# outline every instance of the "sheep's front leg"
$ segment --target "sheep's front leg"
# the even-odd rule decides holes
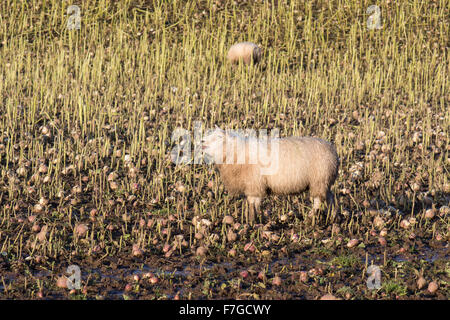
[[[249,196],[248,195],[247,200],[249,207],[249,219],[248,219],[250,224],[253,224],[255,220],[255,212],[258,214],[260,210],[261,198],[259,197]]]

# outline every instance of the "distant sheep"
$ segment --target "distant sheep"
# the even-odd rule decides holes
[[[326,201],[330,204],[333,200],[333,196],[330,190],[337,176],[339,161],[335,147],[330,143],[321,139],[312,137],[299,137],[273,138],[272,143],[263,142],[255,137],[246,137],[235,132],[225,131],[217,128],[204,137],[202,147],[204,153],[212,159],[219,171],[225,187],[231,195],[245,195],[249,206],[249,222],[254,223],[255,213],[259,213],[261,201],[268,194],[287,195],[298,194],[309,188],[310,196],[313,201],[313,213],[320,208],[322,202]],[[269,171],[267,166],[273,166],[275,170]],[[261,157],[262,153],[267,155],[264,161]],[[253,161],[257,152],[257,161]]]
[[[243,60],[245,64],[250,64],[253,60],[253,63],[257,63],[261,60],[262,54],[262,49],[255,44],[251,42],[242,42],[233,45],[228,52],[228,60],[233,63],[237,63],[239,60]]]

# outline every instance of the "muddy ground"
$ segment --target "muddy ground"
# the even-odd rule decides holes
[[[386,246],[380,245],[378,237],[369,235],[353,247],[349,248],[349,239],[333,235],[331,226],[311,229],[313,237],[309,239],[301,239],[283,232],[281,239],[256,247],[251,240],[241,249],[229,252],[210,251],[204,256],[189,250],[174,251],[169,254],[163,250],[149,249],[139,256],[133,256],[131,251],[113,256],[96,254],[90,256],[72,255],[70,262],[43,256],[26,257],[15,260],[5,253],[0,255],[1,280],[0,285],[0,298],[5,299],[216,299],[318,299],[329,293],[339,299],[448,299],[450,295],[450,252],[448,242],[431,240],[421,236],[420,230],[415,232],[414,237],[403,238],[393,235]],[[81,286],[79,290],[70,290],[59,284],[58,277],[70,275],[66,272],[69,265],[78,265],[81,271]],[[369,288],[367,269],[372,264],[380,268],[380,289]],[[263,230],[264,225],[257,225],[245,231],[249,233]],[[275,230],[284,231],[288,223],[271,226]],[[428,286],[431,281],[438,284],[438,289],[431,293]],[[422,276],[425,280],[424,285],[417,282]]]

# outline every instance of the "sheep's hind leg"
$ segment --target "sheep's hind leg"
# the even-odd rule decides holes
[[[249,217],[248,221],[250,224],[254,224],[255,220],[255,211],[257,215],[258,214],[260,209],[261,198],[260,197],[248,196],[247,199],[247,201],[249,205]]]
[[[328,191],[327,194],[327,205],[328,209],[331,214],[331,221],[341,220],[339,219],[341,219],[340,215],[336,214],[338,213],[337,201],[334,196],[334,194],[330,191]]]
[[[310,217],[314,216],[321,208],[322,202],[320,198],[321,197],[313,197],[315,198],[311,199],[313,203],[313,207],[309,214]]]
[[[315,216],[318,211],[322,209],[322,207],[323,203],[327,201],[327,196],[328,188],[326,184],[320,182],[309,186],[311,187],[310,188],[310,196],[313,203],[313,207],[309,215],[310,217]]]
[[[317,214],[316,213],[324,209],[328,220],[328,216],[331,212],[331,217],[334,218],[335,216],[335,205],[333,193],[329,191],[327,191],[324,195],[324,196],[317,195],[312,197],[311,200],[313,203],[313,207],[310,213],[309,212],[309,217],[313,217]]]
[[[327,199],[327,205],[331,208],[332,208],[336,205],[334,195],[331,191],[329,191],[327,192],[327,196],[326,201]]]

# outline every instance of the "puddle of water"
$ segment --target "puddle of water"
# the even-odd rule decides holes
[[[408,258],[403,255],[398,255],[394,257],[393,258],[394,261],[399,262],[404,262],[416,260],[422,260],[426,261],[430,263],[434,263],[437,260],[449,260],[450,262],[450,250],[447,248],[435,249],[425,248],[425,250],[426,251],[415,254],[413,254],[413,258]]]

